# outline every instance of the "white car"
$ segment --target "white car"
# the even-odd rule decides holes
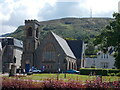
[[[30,68],[30,72],[35,73],[41,73],[42,71],[35,68],[32,70]]]

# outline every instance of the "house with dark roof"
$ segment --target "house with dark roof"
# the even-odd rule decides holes
[[[114,52],[115,54],[114,49],[113,47],[108,47],[108,48],[105,53],[105,51],[100,51],[95,54],[87,55],[86,56],[84,63],[84,67],[89,68],[93,67],[100,68],[111,69],[116,68],[114,65],[115,61]]]
[[[66,40],[57,35],[53,32],[50,31],[44,38],[43,40],[39,41],[38,33],[40,32],[39,27],[40,23],[38,21],[34,20],[26,20],[25,23],[25,36],[23,44],[23,51],[22,64],[22,68],[26,70],[27,73],[32,66],[33,66],[37,68],[37,69],[41,69],[42,71],[51,72],[65,71],[71,69],[76,69],[81,67],[82,59],[83,61],[84,51],[84,43],[83,41],[75,40]]]
[[[4,73],[5,72],[9,72],[11,68],[11,65],[15,64],[16,68],[20,68],[21,66],[21,61],[23,49],[23,42],[20,40],[16,39],[12,37],[0,37],[1,46],[2,50],[2,62],[1,60],[2,64],[2,72]]]

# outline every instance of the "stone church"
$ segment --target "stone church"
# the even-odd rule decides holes
[[[23,43],[23,47],[22,64],[22,68],[26,70],[27,73],[31,67],[32,69],[32,66],[36,67],[38,69],[48,72],[57,72],[58,70],[62,72],[63,71],[70,70],[68,69],[73,69],[77,70],[78,68],[82,67],[84,59],[84,42],[80,40],[65,40],[59,36],[55,34],[56,33],[50,31],[44,38],[43,40],[39,41],[39,37],[38,36],[40,29],[40,22],[39,22],[36,20],[25,20],[25,32],[24,30],[25,37]]]

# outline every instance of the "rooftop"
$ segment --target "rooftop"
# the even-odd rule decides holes
[[[59,36],[52,32],[51,31],[52,34],[55,38],[61,47],[64,51],[66,55],[76,59],[75,55],[74,55],[69,46],[66,40],[65,40]]]

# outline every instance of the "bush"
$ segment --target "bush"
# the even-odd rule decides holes
[[[114,73],[115,74],[120,72],[120,69],[105,69],[91,68],[80,68],[80,73],[83,75],[89,75],[91,72],[96,74],[97,75],[107,76],[111,74],[112,73]]]
[[[115,74],[120,72],[120,69],[108,69],[108,73],[115,73]]]
[[[110,76],[115,76],[117,74],[113,73],[110,73]]]
[[[120,76],[120,72],[116,74],[116,76]]]
[[[84,68],[80,69],[80,73],[83,75],[89,75],[91,72],[96,74],[97,75],[103,75],[103,76],[107,75],[107,71],[105,70],[93,68],[89,68],[85,69],[87,68],[82,69]]]
[[[21,90],[25,89],[24,90],[28,89],[30,90],[34,90],[32,89],[36,90],[36,88],[38,89],[47,90],[45,89],[59,90],[63,89],[66,90],[70,89],[71,90],[83,88],[90,90],[89,89],[97,88],[99,90],[106,90],[106,88],[116,88],[116,89],[120,88],[120,83],[119,81],[109,82],[102,82],[101,78],[98,77],[96,80],[91,81],[87,80],[84,84],[80,81],[79,80],[75,81],[77,80],[70,80],[67,82],[63,81],[63,80],[47,79],[46,80],[41,82],[42,81],[37,82],[32,80],[29,80],[25,81],[21,79],[21,80],[16,78],[16,79],[3,78],[3,81],[2,90],[14,89],[17,90],[17,89]]]

